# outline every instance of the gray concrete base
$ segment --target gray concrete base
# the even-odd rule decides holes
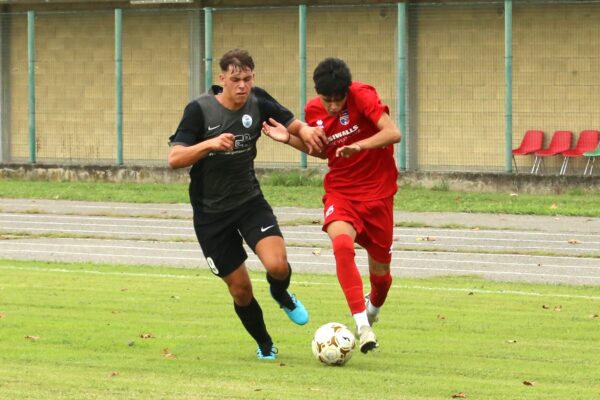
[[[443,190],[477,192],[508,192],[550,194],[559,194],[572,190],[591,191],[596,192],[600,191],[600,175],[594,176],[585,176],[533,175],[526,173],[517,174],[513,173],[481,173],[459,172],[410,172],[401,172],[399,179],[399,185],[407,184],[429,188],[438,188]],[[85,181],[166,183],[175,182],[184,183],[188,182],[188,170],[184,169],[173,171],[166,167],[148,166],[73,165],[21,164],[5,164],[0,167],[0,178],[53,181]],[[279,169],[257,168],[257,174],[261,175],[267,173],[275,171],[288,171],[292,169]],[[306,174],[324,173],[323,170],[308,169]]]

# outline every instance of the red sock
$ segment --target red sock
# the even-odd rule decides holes
[[[371,291],[370,296],[370,301],[373,306],[377,307],[381,307],[384,303],[392,283],[392,277],[389,271],[386,275],[381,276],[370,274]]]
[[[362,281],[359,271],[355,263],[355,258],[354,243],[352,239],[349,235],[343,234],[334,238],[332,242],[334,255],[336,260],[336,271],[338,280],[343,291],[352,314],[365,311],[364,296]]]

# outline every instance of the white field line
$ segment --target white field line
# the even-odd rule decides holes
[[[128,227],[136,231],[100,230],[53,228],[35,228],[27,226],[22,228],[10,228],[9,230],[28,232],[51,232],[81,234],[103,234],[115,236],[118,235],[144,235],[158,237],[169,237],[194,238],[193,228],[152,226],[134,226],[89,224],[85,226],[119,227],[120,228]],[[465,240],[473,240],[486,242],[486,245],[444,243],[441,241],[429,242],[430,241],[401,242],[397,243],[404,245],[428,246],[466,248],[480,248],[509,249],[514,250],[516,246],[510,245],[495,245],[489,244],[489,241],[500,240],[491,238],[465,238]],[[585,245],[592,245],[597,243],[600,247],[600,242],[583,242],[576,244],[570,244],[565,241],[559,241],[551,242],[540,240],[535,241],[531,240],[526,240],[510,239],[511,242],[518,241],[521,243],[527,242],[547,244],[549,245],[558,243],[564,245],[560,249],[574,251],[597,251],[599,247],[585,247]],[[307,232],[305,235],[299,236],[289,235],[298,231],[292,232],[287,232],[284,228],[283,232],[285,240],[289,241],[300,240],[306,240],[310,242],[327,243],[330,241],[324,234]],[[522,250],[548,250],[549,247],[539,246],[520,246],[515,249]],[[156,232],[156,230],[181,230],[181,233],[172,233]],[[154,228],[153,232],[145,232],[140,228]],[[320,235],[321,237],[306,239],[306,235]],[[406,235],[411,238],[418,238],[418,235]],[[439,237],[441,240],[445,237]]]
[[[60,227],[67,226],[75,226],[111,228],[130,228],[139,230],[144,228],[149,229],[171,229],[188,230],[193,231],[191,224],[188,226],[166,226],[163,224],[151,225],[129,224],[120,224],[98,223],[84,223],[75,221],[69,222],[57,222],[35,221],[4,221],[0,220],[0,222],[5,222],[12,223],[18,226],[23,225],[27,226],[31,225],[42,226],[56,226]],[[154,220],[153,222],[157,223],[158,221]]]
[[[202,258],[200,248],[177,248],[173,247],[163,248],[156,246],[138,246],[116,245],[57,243],[40,244],[35,242],[18,242],[4,241],[0,243],[0,248],[6,246],[25,247],[25,250],[13,249],[2,249],[3,252],[16,253],[28,252],[42,254],[47,253],[57,255],[83,255],[87,254],[110,257],[152,258],[153,256],[107,253],[94,253],[48,250],[35,250],[31,247],[67,247],[71,248],[127,250],[168,252],[173,253],[196,253]],[[437,263],[452,263],[518,267],[532,267],[564,269],[583,269],[596,270],[600,269],[600,264],[596,266],[564,265],[530,262],[504,262],[496,260],[491,261],[422,257],[400,257],[399,254],[411,254],[415,252],[394,251],[392,261],[403,261]],[[326,254],[317,256],[309,252],[288,252],[289,258],[296,257],[324,258],[331,261],[324,263],[313,261],[312,263],[320,265],[324,264],[328,265],[333,262],[333,254]],[[356,259],[360,264],[366,263],[367,258],[362,249]],[[172,256],[168,257],[156,256],[161,259],[197,260],[197,258],[176,257]],[[249,248],[245,247],[251,260],[255,257]],[[412,267],[392,266],[392,268],[403,269],[416,269]],[[560,257],[567,260],[582,260],[575,257]],[[437,252],[433,254],[453,255],[457,253]],[[524,258],[524,255],[508,255],[512,258]],[[478,254],[474,256],[484,256],[497,257],[498,255]],[[557,257],[536,256],[541,259],[547,258],[552,260]],[[288,250],[298,250],[307,248],[288,247]],[[424,252],[425,257],[430,252]],[[531,256],[526,257],[530,260]]]
[[[585,247],[580,244],[573,245],[563,241],[564,246],[525,246],[503,245],[491,245],[487,243],[483,244],[464,244],[446,243],[437,241],[435,242],[420,241],[415,243],[409,242],[395,242],[401,245],[417,246],[421,247],[438,248],[454,248],[477,249],[508,249],[512,251],[534,250],[555,251],[559,251],[563,250],[585,252],[583,251],[592,252],[600,252],[600,247]],[[481,238],[481,242],[485,242],[485,238]],[[543,241],[540,243],[548,243]],[[520,241],[521,243],[525,241]]]
[[[160,233],[154,231],[149,233],[148,232],[140,231],[140,227],[138,225],[136,232],[117,231],[105,230],[107,231],[95,230],[76,229],[36,228],[11,228],[17,232],[44,232],[61,233],[90,234],[105,234],[114,236],[117,235],[129,235],[152,236],[175,237],[196,237],[194,233]],[[154,227],[163,231],[164,227]],[[6,230],[3,226],[2,230]],[[193,232],[193,228],[189,230]],[[20,231],[16,229],[21,229]]]
[[[546,271],[538,273],[532,272],[503,271],[489,270],[447,268],[423,267],[398,267],[392,265],[390,269],[409,272],[412,271],[419,271],[442,272],[446,274],[454,273],[467,274],[480,274],[514,276],[524,276],[544,278],[552,277],[557,278],[580,279],[600,280],[600,276],[574,275],[568,269],[565,274],[551,274]],[[127,259],[160,260],[172,262],[177,261],[193,262],[199,265],[203,265],[204,261],[203,257],[183,257],[148,255],[134,255],[114,254],[75,252],[59,252],[32,250],[27,250],[27,254],[50,254],[54,256],[61,255],[66,255],[67,257],[78,256],[90,257],[103,260],[124,258]],[[303,261],[295,260],[292,264],[299,265],[305,265],[313,267],[318,266],[329,266],[333,265],[333,261],[329,262]],[[573,266],[569,267],[561,266],[545,266],[548,268],[589,269],[594,267],[581,267]],[[247,265],[260,265],[259,260],[255,257],[250,257],[247,261]],[[4,253],[18,253],[23,254],[23,250],[5,250]],[[452,260],[457,263],[461,260]]]
[[[600,280],[600,276],[573,275],[571,274],[566,275],[562,274],[551,274],[546,272],[542,273],[507,271],[482,270],[460,269],[433,268],[427,267],[425,268],[421,267],[411,267],[405,269],[408,271],[427,271],[450,272],[454,273],[477,274],[511,275],[522,276],[545,277],[555,277],[575,279],[587,279]],[[396,267],[390,267],[393,269],[401,270],[406,268]]]
[[[184,222],[178,219],[177,220],[169,221],[169,219],[148,218],[126,217],[128,216],[118,217],[90,216],[86,215],[42,214],[28,214],[6,213],[0,213],[0,218],[6,218],[7,221],[13,222],[17,222],[21,221],[29,223],[35,223],[35,220],[55,220],[58,225],[61,219],[73,220],[77,219],[79,222],[70,222],[73,224],[80,225],[84,222],[90,221],[123,222],[135,223],[138,222],[148,222],[155,223],[172,222],[173,224],[184,225]],[[191,217],[187,224],[187,225],[192,226]],[[54,222],[42,221],[39,223],[52,223]]]
[[[27,251],[33,251],[32,247],[43,247],[58,248],[67,247],[72,248],[130,250],[166,252],[174,253],[185,252],[202,254],[199,246],[195,244],[189,244],[194,248],[172,247],[115,245],[85,243],[79,244],[71,243],[40,243],[33,241],[0,241],[0,247],[25,247]],[[533,267],[541,266],[551,268],[567,268],[600,269],[600,264],[596,266],[562,265],[539,262],[507,262],[495,260],[490,261],[424,257],[402,257],[401,254],[416,254],[413,252],[400,250],[392,252],[392,262],[397,260],[401,261],[474,264],[480,264]],[[482,254],[472,254],[473,257],[495,257],[526,258],[530,260],[534,257],[541,260],[548,259],[552,260],[558,258],[565,260],[575,261],[583,259],[576,257],[564,257],[534,256],[519,254]],[[288,246],[288,257],[304,257],[333,259],[333,254],[325,254],[315,255],[308,247],[294,247]],[[364,250],[358,249],[356,259],[358,261],[365,262],[367,258]],[[461,255],[460,253],[444,252],[427,252],[419,253],[427,256],[431,254],[442,255]],[[56,254],[88,254],[86,253],[75,253],[50,250],[35,250],[39,252],[44,252]],[[250,257],[254,256],[248,247],[244,246]],[[18,251],[14,249],[6,249],[2,251]],[[90,239],[76,239],[83,242]],[[151,241],[143,241],[147,243],[156,243]],[[126,255],[132,257],[136,256]]]
[[[555,237],[561,237],[568,236],[600,238],[600,234],[572,233],[574,232],[551,232],[516,230],[508,230],[500,229],[496,230],[484,229],[475,230],[471,229],[459,229],[432,227],[395,227],[393,232],[404,231],[418,231],[429,234],[431,236],[436,236],[435,233],[440,232],[443,237],[445,233],[452,232],[470,234],[476,235],[482,233],[499,236],[520,235],[528,236],[529,235]]]
[[[500,295],[507,295],[537,297],[548,297],[572,299],[582,299],[600,301],[600,296],[594,296],[556,293],[544,293],[509,290],[491,290],[471,288],[454,288],[432,287],[417,285],[403,285],[393,284],[391,289],[398,289],[421,290],[447,292],[461,292]],[[213,277],[205,277],[156,273],[109,272],[108,271],[88,270],[73,270],[57,268],[38,268],[32,267],[4,266],[0,265],[0,269],[9,270],[16,270],[36,272],[88,274],[112,276],[124,276],[173,279],[203,280],[216,279]],[[329,283],[310,281],[304,281],[294,280],[294,284],[313,285],[337,286],[337,283]],[[266,279],[257,278],[253,281],[258,281],[266,283]]]
[[[488,234],[492,236],[529,235],[544,237],[592,238],[595,239],[600,238],[599,234],[585,234],[571,233],[495,230],[446,229],[421,227],[409,228],[411,227],[394,227],[395,236],[406,237],[421,236],[425,234],[446,239],[457,239],[461,240],[472,239],[473,235]],[[111,224],[107,223],[97,224],[86,224],[84,225],[115,227],[113,226],[127,227],[134,227],[137,229],[145,227],[152,228],[156,228],[156,225],[141,226],[138,222],[144,222],[159,223],[158,228],[165,228],[164,220],[148,218],[108,217],[86,216],[54,215],[50,214],[46,215],[17,214],[9,213],[0,213],[0,217],[6,217],[8,222],[21,222],[21,221],[11,221],[10,217],[16,220],[29,219],[29,221],[22,221],[23,222],[34,224],[65,225],[72,225],[81,226],[82,222],[49,222],[30,220],[32,219],[67,219],[72,220],[75,218],[82,220],[97,221],[133,222],[133,225],[127,224]],[[303,235],[325,235],[321,228],[316,226],[314,230],[295,230],[293,227],[288,229],[281,227],[291,234],[296,233]],[[166,227],[172,229],[180,228],[185,229],[192,228],[191,223],[184,223],[177,221],[178,226]],[[512,238],[503,238],[485,237],[486,240],[511,241],[517,240]],[[446,235],[449,233],[463,233],[468,236],[454,236]],[[542,240],[546,242],[552,242],[561,243],[564,241],[558,240],[554,241],[548,240]],[[401,234],[402,231],[414,232],[411,234]],[[537,242],[541,240],[532,240],[532,242]],[[477,240],[483,237],[477,236]],[[588,243],[600,243],[592,241]]]
[[[148,206],[147,204],[133,205],[114,205],[98,203],[90,204],[71,204],[67,202],[57,204],[52,202],[40,202],[24,206],[22,201],[14,201],[14,202],[3,200],[0,205],[13,206],[34,209],[43,208],[44,206],[57,207],[64,207],[72,209],[98,209],[121,210],[131,210],[140,212],[149,211],[154,211],[167,212],[171,211],[182,212],[189,212],[191,217],[192,211],[192,207],[188,204],[177,204],[165,205],[164,207]],[[276,215],[296,215],[322,218],[323,214],[322,209],[316,209],[313,211],[293,211],[293,208],[279,207],[275,207]]]
[[[7,201],[2,201],[0,205],[10,205],[19,207],[35,209],[42,208],[45,206],[56,207],[63,207],[73,209],[110,209],[144,211],[148,210],[167,211],[187,211],[192,212],[191,205],[170,205],[163,207],[144,206],[143,204],[136,206],[127,206],[106,204],[96,203],[87,205],[85,204],[71,204],[67,202],[57,204],[49,202],[43,202],[35,203],[24,206],[22,201],[17,201],[13,202]]]

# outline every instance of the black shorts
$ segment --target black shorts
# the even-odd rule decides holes
[[[247,254],[243,246],[243,239],[255,253],[256,244],[262,239],[269,236],[283,237],[272,209],[262,195],[260,195],[239,206],[235,209],[224,212],[216,213],[194,212],[194,228],[203,253],[212,272],[221,277],[227,276],[241,265],[247,258]]]

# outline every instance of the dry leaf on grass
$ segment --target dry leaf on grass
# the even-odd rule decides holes
[[[462,392],[458,392],[460,393],[453,394],[452,397],[453,398],[467,398],[466,394]]]
[[[0,319],[7,317],[6,316],[6,314],[2,313],[0,313]]]
[[[543,307],[541,308],[545,309],[549,309],[551,307],[545,304],[541,306]]]
[[[591,315],[590,313],[590,318],[598,318],[600,315],[596,313],[592,313]]]
[[[555,307],[554,310],[554,311],[559,312],[562,310],[562,305],[559,305]]]
[[[171,359],[175,359],[177,357],[169,351],[168,348],[164,348],[163,350],[163,354],[165,358]]]
[[[119,375],[119,372],[115,371],[113,371],[112,373],[111,371],[110,377],[115,377]]]
[[[33,341],[37,341],[41,337],[37,336],[28,335],[23,338]]]
[[[557,209],[558,207],[556,203],[554,203],[549,207],[552,209]]]
[[[525,380],[524,382],[523,380],[523,384],[527,386],[533,386],[537,383],[534,381]]]
[[[155,338],[155,336],[151,333],[142,333],[141,335],[140,333],[140,338],[144,339],[148,339]]]

